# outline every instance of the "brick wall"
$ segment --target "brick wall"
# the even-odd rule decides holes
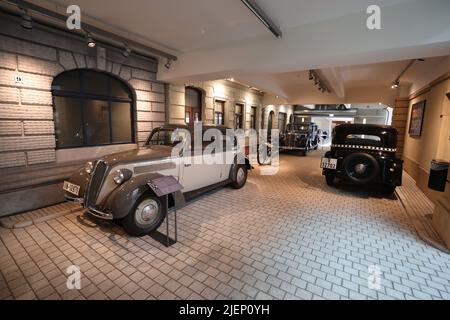
[[[129,85],[135,93],[136,101],[136,138],[138,143],[144,142],[152,128],[165,122],[165,85],[156,81],[157,60],[132,54],[129,58],[125,58],[119,49],[100,44],[94,49],[87,48],[84,40],[72,34],[52,29],[35,23],[33,30],[23,30],[17,18],[0,12],[0,168],[20,167],[56,162],[54,117],[52,103],[51,84],[54,77],[64,71],[80,68],[89,68],[107,72],[116,75]],[[22,81],[15,81],[18,76]]]

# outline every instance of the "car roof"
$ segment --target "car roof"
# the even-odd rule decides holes
[[[168,124],[161,126],[154,129],[161,129],[159,128],[166,129],[175,129],[179,128],[183,129],[192,130],[194,127],[194,125],[180,124]],[[228,127],[223,125],[216,125],[206,124],[202,124],[202,127],[207,129],[214,128],[221,130],[232,129]]]
[[[393,127],[388,125],[364,124],[342,124],[335,127],[335,132],[338,133],[344,132],[355,133],[361,132],[362,133],[366,133],[370,132],[375,133],[389,132],[390,133],[397,134],[397,130]]]

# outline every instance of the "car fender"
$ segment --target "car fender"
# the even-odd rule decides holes
[[[156,178],[162,177],[163,175],[156,173],[148,173],[150,174],[140,175],[131,179],[123,184],[118,188],[113,191],[106,201],[105,206],[113,215],[114,219],[119,219],[123,218],[128,215],[128,214],[135,205],[137,200],[145,193],[154,193],[150,188],[147,183]],[[179,194],[174,197],[179,199],[180,195]],[[180,191],[177,192],[183,197]]]
[[[86,171],[85,167],[82,167],[76,171],[68,178],[68,182],[72,183],[76,185],[80,186],[79,197],[81,198],[84,196],[88,182],[89,182],[90,176]],[[65,194],[69,196],[73,197],[74,195],[65,191],[64,192]]]

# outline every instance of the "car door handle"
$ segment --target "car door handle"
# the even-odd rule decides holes
[[[191,167],[193,165],[191,164],[184,164],[184,167]]]

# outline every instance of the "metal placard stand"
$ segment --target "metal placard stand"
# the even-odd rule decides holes
[[[147,183],[151,189],[158,197],[162,198],[164,197],[165,210],[166,218],[165,216],[166,224],[166,235],[163,234],[157,230],[154,231],[149,234],[153,239],[159,242],[167,247],[171,246],[177,242],[177,203],[175,203],[174,208],[174,227],[175,239],[170,238],[170,233],[169,223],[170,219],[169,214],[169,195],[172,194],[175,200],[176,198],[175,193],[179,191],[183,188],[179,183],[177,179],[172,176],[164,176],[152,180]]]

